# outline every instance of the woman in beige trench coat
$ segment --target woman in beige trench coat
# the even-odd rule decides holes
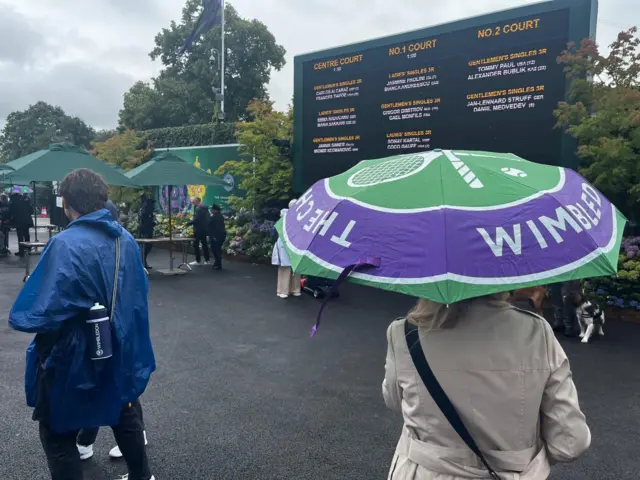
[[[427,359],[435,375],[492,468],[505,480],[542,480],[548,477],[552,462],[571,462],[590,447],[591,435],[580,407],[568,360],[547,322],[540,317],[517,309],[506,302],[507,293],[464,301],[448,307],[421,299],[407,319],[419,327],[420,339]],[[430,396],[415,368],[405,340],[403,319],[391,324],[387,332],[388,346],[382,394],[388,407],[403,414],[404,424],[389,473],[389,480],[458,480],[491,478],[486,469],[455,432]]]

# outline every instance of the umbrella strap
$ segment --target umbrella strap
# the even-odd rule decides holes
[[[316,318],[316,321],[310,332],[310,336],[314,337],[320,325],[323,312],[330,299],[333,298],[338,291],[340,286],[351,273],[355,271],[366,270],[372,268],[378,268],[380,265],[380,257],[369,257],[360,260],[356,263],[348,266],[343,270],[332,286],[329,293],[324,298]]]

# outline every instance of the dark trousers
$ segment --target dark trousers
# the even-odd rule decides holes
[[[551,287],[551,298],[554,314],[554,319],[553,328],[557,330],[564,329],[564,332],[568,335],[574,335],[577,331],[576,307],[572,303],[570,295],[564,296],[562,290],[562,284],[553,284]]]
[[[226,232],[225,234],[216,236],[211,238],[211,247],[214,259],[214,267],[218,268],[222,268],[222,248],[224,243],[226,239]]]
[[[18,240],[19,243],[24,242],[30,242],[30,232],[29,228],[16,228]],[[25,250],[21,245],[19,248],[19,255],[23,255]]]
[[[129,480],[150,480],[151,476],[144,444],[143,426],[136,407],[132,404],[126,404],[121,413],[119,424],[112,428],[114,436],[126,462],[129,473]],[[53,433],[47,422],[40,421],[40,437],[46,456],[52,480],[83,480],[82,466],[76,443],[79,432],[73,432],[62,434]]]
[[[9,248],[9,235],[10,229],[5,227],[2,228],[2,232],[4,235],[3,249],[8,250]]]
[[[143,248],[143,263],[146,269],[147,266],[148,268],[148,263],[147,258],[153,247],[153,245],[148,243],[145,243],[142,248]],[[139,234],[141,238],[145,239],[149,239],[153,238],[153,231],[148,231],[140,230]]]
[[[194,243],[195,257],[197,262],[201,262],[200,245],[202,245],[203,252],[205,261],[209,263],[210,257],[206,234],[196,233],[195,236]]]
[[[77,439],[77,444],[83,446],[87,447],[94,444],[96,440],[99,430],[99,428],[92,428],[90,429],[84,429],[79,432]],[[145,430],[142,407],[140,401],[136,400],[133,405],[137,412],[140,419],[142,425],[143,431]]]

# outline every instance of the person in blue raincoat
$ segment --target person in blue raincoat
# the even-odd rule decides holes
[[[27,404],[34,408],[33,419],[39,422],[40,436],[53,480],[82,480],[82,467],[76,444],[76,437],[79,429],[111,426],[129,469],[128,480],[152,480],[145,449],[142,424],[133,404],[144,391],[156,364],[150,339],[148,312],[148,284],[135,239],[114,220],[105,206],[107,199],[107,187],[100,176],[87,169],[79,169],[68,175],[59,186],[65,212],[71,221],[67,229],[49,241],[36,268],[13,305],[9,318],[9,326],[18,331],[37,334],[27,349],[25,383]],[[89,309],[97,302],[113,311],[111,328],[113,356],[96,364],[89,356],[87,349],[88,334],[85,323]],[[116,239],[121,243],[116,299],[112,306],[116,261]]]

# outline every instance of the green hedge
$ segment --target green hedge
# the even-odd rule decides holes
[[[235,130],[235,123],[226,123],[212,124],[191,125],[179,127],[174,127],[155,129],[137,132],[140,137],[147,137],[155,149],[178,147],[182,147],[227,144],[236,143]]]

